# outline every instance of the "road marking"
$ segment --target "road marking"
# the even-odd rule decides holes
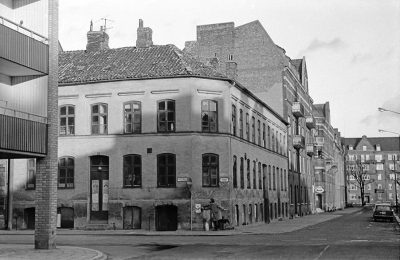
[[[327,245],[320,253],[314,260],[318,260],[329,247],[329,245]]]
[[[361,240],[350,240],[350,242],[367,242],[370,240],[365,240],[359,239]]]

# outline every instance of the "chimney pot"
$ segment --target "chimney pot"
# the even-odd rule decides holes
[[[100,31],[92,31],[93,28],[91,23],[91,29],[87,34],[87,40],[86,51],[96,51],[100,50],[109,49],[108,42],[109,44],[109,37],[107,33],[105,31],[103,26],[100,27]]]

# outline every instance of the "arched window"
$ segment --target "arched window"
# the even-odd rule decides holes
[[[202,100],[201,105],[201,110],[202,130],[204,132],[217,132],[218,130],[218,110],[217,101],[209,100]]]
[[[165,154],[161,154],[157,155],[157,169],[158,167],[157,175],[157,179],[158,187],[176,187],[176,158],[175,154],[163,153]]]
[[[202,181],[203,187],[218,187],[219,185],[219,156],[215,154],[203,154],[202,157]]]
[[[108,132],[108,104],[99,103],[97,104],[93,104],[91,107],[91,133],[94,134],[107,134]]]
[[[162,101],[158,101],[158,132],[174,132],[176,128],[175,123],[175,101],[173,100],[160,100]]]
[[[141,187],[142,183],[141,181],[142,179],[141,174],[142,176],[142,165],[141,156],[136,154],[130,154],[123,156],[123,188]]]
[[[59,107],[59,134],[62,135],[74,135],[75,131],[75,106],[71,105],[64,105]]]
[[[74,187],[74,158],[72,157],[63,157],[59,159],[58,168],[58,188],[61,189],[73,189]]]

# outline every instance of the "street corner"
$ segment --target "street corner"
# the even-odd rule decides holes
[[[107,259],[107,255],[97,250],[86,248],[81,247],[63,246],[58,246],[54,249],[44,250],[46,249],[35,249],[32,245],[22,244],[4,245],[0,245],[0,260],[5,259],[10,259],[21,260],[25,259],[34,260],[53,259],[62,260],[66,259],[83,260],[103,260]]]

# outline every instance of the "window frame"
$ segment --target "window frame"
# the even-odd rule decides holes
[[[36,186],[36,170],[37,172],[36,163],[36,159],[28,159],[27,162],[27,178],[25,186],[26,191],[27,190],[35,190]],[[33,165],[30,165],[30,162],[33,162]]]
[[[142,156],[139,154],[127,154],[123,156],[123,165],[122,169],[123,173],[123,182],[122,184],[123,188],[141,188],[142,186]],[[131,179],[131,185],[127,185],[126,178],[130,176],[132,176]],[[125,158],[130,158],[131,162],[132,162],[131,165],[125,165],[128,163]],[[136,176],[139,176],[139,184],[135,184]],[[128,167],[133,170],[133,172],[127,173],[126,171]],[[140,163],[136,165],[136,163],[137,158],[138,159]],[[137,174],[136,172],[138,169],[139,173]]]
[[[60,189],[74,189],[75,187],[74,183],[75,181],[75,158],[71,156],[63,156],[58,159],[58,173],[57,188]],[[64,184],[66,185],[63,187],[60,186],[61,182],[61,178],[65,180]],[[65,166],[61,166],[61,160],[65,160]],[[64,170],[65,170],[65,176],[61,176],[61,171]],[[73,177],[69,176],[69,170],[71,170],[72,168],[72,176]],[[68,163],[71,158],[72,162],[72,165],[68,165]],[[69,180],[72,180],[72,182],[67,181]],[[68,184],[73,184],[69,186],[68,185]]]
[[[90,118],[91,125],[91,135],[107,135],[108,133],[108,123],[109,119],[108,114],[108,104],[106,103],[100,103],[102,102],[98,103],[91,104],[91,120]],[[105,116],[106,120],[105,119],[106,123],[100,124],[100,118]],[[100,106],[105,106],[106,108],[106,112],[100,112]],[[93,117],[96,116],[98,117],[98,123],[96,124],[94,124]],[[96,106],[98,106],[98,112],[96,113],[93,112],[93,108]],[[96,126],[98,127],[98,131],[96,132],[94,131],[94,127]],[[103,133],[101,133],[100,128],[103,127]]]
[[[157,155],[157,187],[160,188],[176,188],[176,155],[171,153],[162,153]],[[160,173],[161,166],[164,166],[166,172],[165,176],[166,180],[167,180],[165,185],[160,184],[161,176],[161,171]],[[160,159],[164,156],[166,156],[165,159],[166,162],[165,165],[161,165]],[[174,183],[169,183],[168,180],[172,175],[174,179]],[[173,167],[173,172],[172,174],[168,172],[168,167]],[[172,158],[172,163],[167,160],[171,160]]]
[[[166,133],[175,132],[176,130],[176,101],[172,99],[163,99],[157,101],[157,132],[162,133]],[[161,113],[166,113],[165,120],[161,121],[160,118]],[[166,128],[165,130],[161,130],[160,124],[162,123],[166,123]],[[173,105],[173,111],[168,109],[168,105],[171,101]],[[173,120],[168,120],[168,115],[169,113],[173,113]],[[160,105],[163,101],[164,102],[165,108],[164,110],[160,110]],[[174,129],[169,130],[169,124],[172,123],[172,128]]]
[[[202,187],[213,188],[218,188],[219,186],[219,156],[218,154],[210,153],[204,153],[206,154],[202,154]],[[215,157],[216,161],[216,164],[212,165],[212,157]],[[212,174],[214,166],[215,168],[216,176],[213,178]],[[214,178],[216,180],[215,184],[211,183]],[[205,177],[205,169],[207,169],[207,174]],[[207,179],[209,184],[205,183],[206,178]],[[204,162],[206,157],[208,162]]]
[[[60,136],[75,135],[75,120],[76,110],[75,105],[70,104],[67,104],[59,106],[59,134]],[[63,127],[61,125],[62,118],[65,118],[65,132],[63,133],[61,132]],[[69,119],[72,118],[73,118],[72,132],[71,130],[71,126],[69,123]],[[63,116],[61,112],[62,108],[65,108],[66,113]],[[74,112],[75,113],[71,114],[69,113],[70,107],[72,107]]]
[[[233,186],[233,188],[238,188],[237,175],[237,156],[235,155],[234,154],[233,159],[232,174],[233,182],[232,180]]]
[[[245,185],[244,170],[244,158],[242,157],[240,157],[240,188],[243,189],[244,189]]]
[[[202,100],[201,101],[201,131],[204,132],[210,133],[214,133],[218,132],[218,101],[210,99],[204,99]],[[207,102],[208,110],[203,110],[203,103],[206,102]],[[212,129],[212,118],[214,118],[210,115],[214,115],[215,121],[213,124],[215,124],[213,131]],[[215,111],[212,111],[211,108],[211,104],[214,103],[215,105]],[[208,119],[206,120],[203,119],[203,115],[206,114],[208,115]],[[205,124],[206,122],[207,128],[205,128]]]
[[[137,101],[133,100],[132,101],[128,101],[123,103],[123,130],[124,134],[140,134],[142,131],[142,106],[141,101]],[[136,114],[135,113],[133,105],[139,105],[139,111],[138,115],[139,119],[139,123],[135,123]],[[127,115],[131,115],[131,120],[133,120],[129,123],[131,126],[131,130],[129,133],[127,130]],[[126,105],[130,105],[131,112],[127,112],[126,113],[125,108]],[[135,131],[135,125],[138,125],[138,131]]]
[[[232,106],[232,135],[236,136],[237,132],[236,130],[237,126],[237,120],[236,107],[233,103]]]

